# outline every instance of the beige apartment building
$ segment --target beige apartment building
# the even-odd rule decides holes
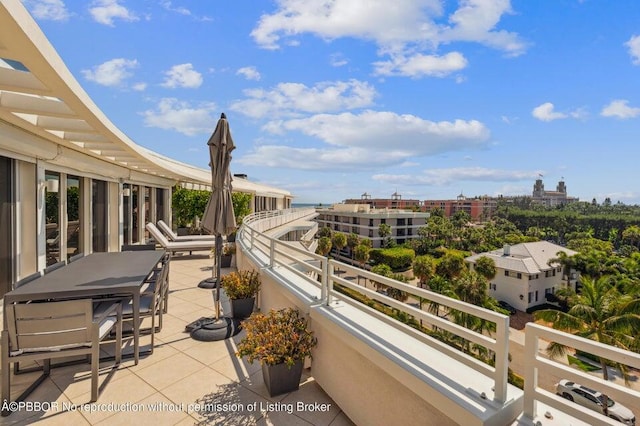
[[[380,224],[388,224],[391,228],[391,237],[398,245],[418,237],[418,229],[425,226],[430,213],[390,209],[374,209],[366,204],[334,204],[331,208],[317,209],[318,215],[317,220],[319,228],[328,227],[335,232],[347,234],[355,233],[361,238],[371,239],[373,248],[381,248],[383,239],[377,234]]]
[[[468,264],[474,265],[479,258],[484,256],[492,259],[495,263],[497,272],[495,277],[489,283],[489,295],[499,301],[505,301],[517,309],[523,311],[546,302],[546,296],[567,284],[562,265],[550,261],[558,257],[557,253],[562,251],[571,256],[577,253],[564,247],[545,241],[539,241],[514,245],[507,245],[502,249],[477,254],[464,259]],[[570,275],[570,284],[575,288],[576,275]]]

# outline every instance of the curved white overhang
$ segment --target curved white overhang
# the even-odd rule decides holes
[[[176,183],[186,183],[206,190],[211,180],[210,171],[173,160],[137,145],[112,123],[95,104],[73,76],[58,54],[20,0],[3,0],[0,4],[0,124],[6,123],[58,145],[58,149],[51,151],[55,159],[80,153],[111,164],[111,177],[125,180],[139,177],[141,181],[162,181],[169,185]],[[234,179],[234,190],[268,196],[291,197],[290,192],[253,183],[243,179]],[[14,144],[10,149],[18,154],[33,155],[25,144]]]

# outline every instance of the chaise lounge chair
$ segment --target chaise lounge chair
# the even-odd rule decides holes
[[[159,220],[157,223],[159,229],[166,235],[169,240],[174,242],[191,241],[204,241],[215,240],[215,235],[194,235],[180,236],[176,235],[170,227],[163,221]]]
[[[178,241],[180,242],[168,241],[167,239],[153,223],[149,222],[146,227],[157,243],[161,245],[165,250],[171,253],[182,252],[186,252],[201,251],[205,250],[210,251],[216,245],[213,239],[206,240],[190,241]]]

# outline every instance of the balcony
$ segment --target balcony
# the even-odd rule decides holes
[[[313,378],[355,424],[412,424],[418,419],[429,419],[429,424],[561,425],[568,424],[620,424],[597,413],[569,402],[555,395],[552,386],[538,386],[538,375],[566,377],[602,390],[629,407],[640,407],[640,394],[637,390],[606,382],[594,375],[579,372],[566,364],[547,359],[541,352],[540,340],[564,342],[571,347],[618,361],[635,368],[640,368],[640,356],[533,324],[527,326],[522,364],[526,366],[526,386],[524,391],[507,384],[506,373],[509,344],[508,317],[408,285],[376,276],[366,271],[292,247],[271,237],[273,227],[286,229],[289,223],[303,215],[304,211],[281,211],[264,213],[247,219],[239,238],[239,265],[244,269],[260,269],[265,283],[260,296],[261,310],[293,306],[306,313],[320,342],[311,365]],[[399,312],[447,331],[493,351],[495,358],[494,367],[484,364],[334,290],[334,283],[382,303]],[[409,304],[399,302],[366,287],[366,279],[371,279],[407,292],[416,300],[420,298],[471,314],[496,324],[494,336],[478,334],[428,313]],[[361,277],[365,277],[365,286],[358,285]]]
[[[258,301],[261,310],[295,306],[307,316],[319,342],[309,368],[305,370],[299,391],[276,398],[270,398],[262,381],[260,367],[237,358],[233,353],[242,334],[226,342],[196,342],[183,332],[186,323],[213,314],[212,292],[195,287],[199,281],[210,274],[211,260],[206,256],[175,257],[171,265],[171,293],[167,318],[153,354],[143,358],[138,366],[127,360],[111,377],[108,363],[101,373],[102,393],[93,413],[83,406],[89,399],[89,380],[86,365],[58,368],[30,397],[28,401],[59,404],[18,412],[2,420],[8,424],[29,424],[39,421],[64,424],[96,424],[139,423],[163,425],[205,423],[228,424],[310,424],[319,425],[420,424],[511,425],[621,424],[558,397],[543,381],[553,374],[608,392],[613,398],[638,412],[640,392],[548,359],[540,351],[544,341],[557,341],[640,369],[640,356],[533,324],[527,326],[524,342],[525,391],[507,384],[506,373],[509,340],[508,317],[391,280],[314,254],[302,245],[276,238],[307,219],[308,210],[291,210],[257,214],[246,218],[238,239],[238,268],[259,270],[264,283]],[[335,284],[359,293],[415,318],[490,349],[495,353],[495,366],[486,365],[396,320],[335,291]],[[478,316],[496,324],[497,331],[491,336],[475,333],[414,306],[388,297],[365,285],[369,278],[421,298]],[[327,412],[298,410],[298,403],[331,404]],[[24,375],[12,381],[12,392],[19,393],[32,376]],[[209,404],[225,404],[218,409]]]
[[[214,315],[212,291],[197,288],[197,283],[210,275],[211,260],[208,255],[198,256],[175,257],[171,264],[169,309],[162,331],[156,334],[156,346],[153,354],[141,358],[136,367],[132,360],[125,360],[114,374],[110,374],[112,362],[101,363],[100,378],[101,395],[96,403],[88,404],[90,397],[90,381],[88,364],[54,368],[50,375],[27,399],[28,403],[41,404],[23,408],[0,420],[2,425],[43,423],[56,425],[133,424],[173,425],[218,424],[232,425],[303,424],[343,426],[352,424],[335,402],[330,399],[306,369],[303,373],[303,381],[298,392],[271,398],[263,382],[259,363],[250,364],[234,355],[237,344],[244,333],[226,341],[214,342],[200,342],[194,340],[183,330],[188,323],[201,317]],[[19,395],[40,373],[36,372],[12,376],[12,397]],[[313,411],[299,408],[298,403],[316,403],[327,404],[327,411]],[[141,339],[142,350],[149,349],[150,337],[144,335]],[[220,404],[217,409],[211,404]]]

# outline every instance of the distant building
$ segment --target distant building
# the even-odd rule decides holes
[[[567,195],[567,189],[564,181],[560,180],[555,191],[545,191],[543,182],[541,178],[538,178],[535,182],[532,195],[532,202],[543,205],[547,207],[552,207],[562,205],[579,201],[579,198],[575,197],[571,197]]]
[[[371,198],[371,195],[366,192],[362,194],[360,199],[348,199],[343,201],[343,204],[364,204],[368,205],[373,209],[401,209],[420,210],[421,206],[420,200],[412,199],[407,199],[403,200],[401,195],[396,192],[392,193],[391,198]]]
[[[382,246],[382,239],[378,234],[379,225],[385,223],[391,227],[391,237],[398,245],[419,237],[417,230],[425,225],[430,213],[391,209],[372,209],[368,204],[335,204],[330,208],[316,210],[319,215],[316,219],[319,228],[328,227],[333,231],[346,234],[355,233],[361,238],[371,239],[373,248],[378,248]]]
[[[423,205],[424,209],[429,212],[438,209],[442,211],[446,217],[450,217],[459,211],[463,211],[469,214],[472,221],[480,221],[488,219],[495,210],[497,206],[497,198],[487,196],[474,198],[468,198],[461,194],[454,200],[424,200]]]
[[[566,278],[563,282],[563,269],[559,264],[548,265],[550,260],[558,257],[557,253],[562,251],[571,256],[577,253],[564,247],[545,241],[525,243],[510,246],[506,244],[504,248],[467,257],[464,261],[474,267],[479,257],[485,256],[493,260],[496,266],[496,275],[489,283],[489,295],[500,301],[505,301],[519,310],[525,311],[529,308],[546,303],[546,294],[553,293],[558,289],[566,285]],[[576,275],[571,275],[570,285],[575,288]]]

